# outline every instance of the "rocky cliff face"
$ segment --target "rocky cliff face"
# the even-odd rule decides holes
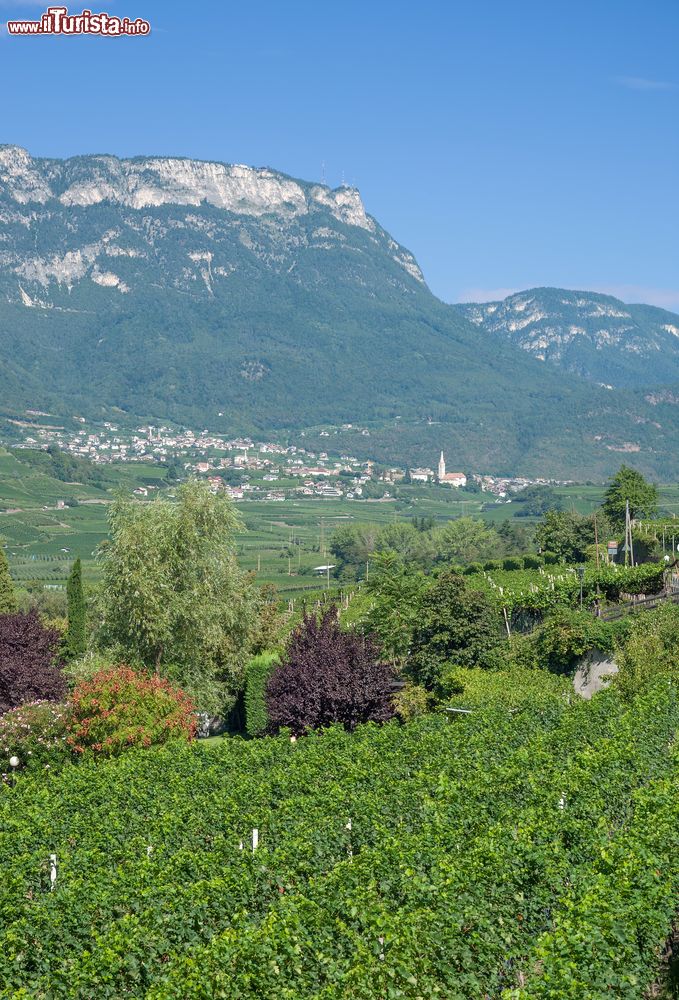
[[[295,256],[302,249],[332,249],[338,242],[351,246],[357,234],[367,239],[386,250],[391,260],[411,279],[424,283],[413,256],[388,237],[366,212],[357,189],[346,187],[332,190],[321,185],[298,182],[273,170],[173,158],[142,158],[124,161],[111,156],[80,157],[64,161],[35,159],[18,146],[0,146],[0,221],[9,231],[0,250],[6,296],[27,306],[45,304],[44,292],[52,283],[69,288],[83,280],[124,293],[133,288],[129,266],[126,280],[116,273],[115,261],[139,260],[153,262],[165,255],[165,277],[176,287],[213,289],[214,283],[229,277],[234,268],[231,238],[274,269],[296,266]],[[36,254],[30,235],[40,226],[45,232],[49,225],[58,237]],[[183,229],[186,238],[181,260],[176,258],[173,236]],[[217,208],[208,222],[190,209]],[[107,223],[112,207],[118,208],[114,226]],[[175,210],[170,218],[154,211],[163,208]]]
[[[628,305],[613,297],[601,294],[560,289],[538,288],[515,294],[501,301],[456,306],[464,316],[488,333],[514,343],[540,361],[546,361],[605,386],[641,386],[675,381],[679,376],[679,316],[661,309],[645,305]]]

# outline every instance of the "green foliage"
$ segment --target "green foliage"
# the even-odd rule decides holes
[[[499,620],[491,602],[485,593],[472,589],[461,576],[445,572],[423,595],[419,603],[407,669],[415,682],[429,690],[435,690],[446,662],[451,662],[461,666],[483,666],[487,655],[500,644]]]
[[[111,541],[100,548],[103,573],[101,644],[120,650],[123,657],[160,672],[189,691],[203,709],[222,715],[231,707],[241,686],[249,634],[255,623],[257,597],[249,581],[236,564],[232,538],[240,523],[230,501],[211,494],[208,485],[192,481],[177,488],[177,502],[161,499],[142,504],[121,496],[112,505],[109,514]]]
[[[553,487],[538,485],[526,487],[512,498],[512,502],[520,506],[515,516],[522,517],[539,517],[551,510],[556,511],[563,510],[563,500],[556,492]]]
[[[463,573],[465,575],[473,575],[478,573],[483,572],[483,565],[479,562],[471,562],[464,568]]]
[[[632,619],[628,633],[620,643],[615,657],[619,672],[614,682],[626,699],[631,699],[657,676],[667,674],[676,676],[679,669],[677,650],[679,646],[679,606],[665,602],[655,610],[641,613]]]
[[[528,984],[508,995],[517,1000],[562,1000],[568,998],[616,996],[622,1000],[632,1000],[657,994],[650,989],[659,972],[659,955],[669,935],[679,891],[679,808],[675,784],[679,767],[676,745],[673,741],[667,775],[658,774],[631,795],[626,822],[611,826],[606,842],[603,837],[589,867],[574,882],[566,905],[557,913],[553,925],[543,933],[526,958]],[[664,683],[664,699],[676,702],[676,687]]]
[[[76,687],[71,699],[71,714],[67,743],[77,755],[89,750],[106,757],[111,757],[135,747],[148,747],[177,740],[190,741],[195,737],[197,722],[194,704],[186,694],[159,676],[141,673],[123,665],[96,674]]]
[[[44,473],[64,483],[71,483],[75,482],[92,485],[96,487],[103,487],[109,478],[105,468],[86,459],[78,457],[63,451],[56,444],[50,444],[46,451],[30,449],[15,449],[12,453],[24,463],[32,466]]]
[[[8,762],[12,756],[18,757],[20,763],[17,770],[38,771],[58,767],[70,758],[70,749],[67,743],[68,726],[70,722],[70,705],[44,701],[37,701],[25,704],[0,716],[0,769],[4,781],[10,780],[13,770]]]
[[[407,683],[405,687],[394,694],[392,702],[395,713],[403,722],[408,722],[428,712],[433,700],[430,692],[415,684]]]
[[[524,562],[522,558],[516,557],[506,557],[502,562],[502,569],[510,571],[515,570],[520,570],[524,568]]]
[[[676,697],[666,682],[628,705],[612,691],[569,705],[567,682],[543,672],[503,674],[460,670],[461,691],[455,702],[473,714],[448,718],[429,714],[405,725],[361,726],[351,734],[335,728],[290,744],[289,737],[131,751],[115,760],[85,761],[40,781],[29,778],[1,793],[0,978],[7,996],[110,1000],[129,995],[154,1000],[268,1000],[328,997],[452,997],[469,1000],[524,988],[527,998],[604,997],[609,982],[625,1000],[638,1000],[653,978],[656,948],[669,928],[677,892],[676,749],[671,745],[679,720]],[[53,850],[59,859],[56,889],[49,891],[49,856]],[[252,827],[259,830],[260,846],[255,856],[248,848]]]
[[[10,573],[8,560],[5,551],[4,546],[0,540],[0,614],[11,614],[15,613],[19,610],[13,584]]]
[[[575,567],[547,567],[536,570],[495,571],[475,576],[474,585],[488,594],[496,606],[507,610],[543,612],[559,606],[577,607],[580,603],[581,583]],[[593,564],[586,565],[582,585],[582,599],[585,608],[592,606],[595,601],[618,601],[623,594],[656,594],[662,590],[665,565],[661,563],[650,563],[632,567],[625,567],[613,564],[601,566],[598,570]]]
[[[271,652],[262,652],[250,660],[246,668],[245,681],[245,709],[246,731],[252,737],[264,735],[268,727],[269,721],[266,705],[266,685],[268,680],[279,661],[279,654]]]
[[[356,577],[365,575],[366,564],[375,549],[379,532],[378,525],[357,523],[338,527],[331,538],[330,549],[336,562],[338,576],[342,575],[344,570],[348,568]]]
[[[413,632],[419,618],[419,602],[428,585],[427,580],[421,572],[410,572],[404,563],[393,553],[386,553],[375,558],[370,579],[366,586],[369,604],[364,614],[356,625],[364,634],[370,634],[377,638],[384,656],[394,663],[402,663],[411,645]]]
[[[545,555],[545,562],[547,562],[547,553],[553,553],[562,561],[569,564],[586,561],[588,548],[594,544],[595,539],[594,516],[583,516],[573,512],[560,511],[549,511],[538,526],[535,537],[536,543]],[[601,539],[608,529],[604,520],[599,518],[598,528]]]
[[[503,547],[496,531],[482,520],[469,517],[462,517],[448,522],[436,532],[436,547],[439,559],[445,562],[466,564],[473,561],[481,561],[491,558]]]
[[[278,590],[275,585],[270,583],[260,586],[257,605],[257,617],[249,641],[250,648],[255,655],[263,653],[268,649],[274,648],[280,644],[283,636],[287,619],[280,609]]]
[[[629,501],[630,514],[632,518],[651,517],[658,511],[658,492],[656,486],[647,482],[642,474],[628,466],[622,465],[619,471],[612,479],[607,489],[602,509],[613,525],[618,528],[625,525],[626,506]]]
[[[62,647],[64,657],[68,662],[84,655],[87,645],[87,612],[82,581],[82,567],[80,557],[74,563],[67,581],[67,588],[68,626],[63,640]]]
[[[554,610],[547,615],[542,623],[530,637],[537,665],[556,673],[572,673],[578,661],[587,653],[595,649],[611,653],[613,648],[613,632],[609,624],[593,616],[588,612],[562,607]]]

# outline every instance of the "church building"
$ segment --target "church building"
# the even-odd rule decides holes
[[[438,482],[455,487],[465,487],[467,483],[467,479],[465,474],[459,472],[447,473],[444,455],[443,451],[441,451],[438,467]]]

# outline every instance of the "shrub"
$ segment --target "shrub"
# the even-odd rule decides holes
[[[677,641],[679,637],[679,607],[665,602],[652,612],[643,612],[628,623],[628,637],[618,637],[619,648],[615,659],[620,671],[614,682],[626,699],[632,700],[638,692],[659,675],[665,674],[677,676]]]
[[[278,653],[264,652],[252,658],[246,668],[245,705],[245,723],[248,736],[261,736],[267,729],[269,722],[266,701],[266,686],[268,680],[279,661]]]
[[[83,682],[91,680],[96,674],[102,671],[112,669],[116,664],[116,657],[110,651],[88,650],[84,655],[64,665],[63,674],[68,684],[72,688]]]
[[[267,711],[273,728],[289,727],[296,735],[335,723],[340,723],[350,730],[360,723],[369,721],[384,722],[393,714],[389,696],[393,673],[391,667],[379,661],[377,643],[371,638],[340,629],[336,608],[330,608],[320,617],[306,616],[290,637],[283,660],[270,677],[266,689]]]
[[[510,556],[503,559],[502,562],[502,568],[509,571],[520,570],[524,568],[523,558]]]
[[[546,617],[530,638],[535,651],[536,658],[539,665],[559,674],[572,672],[583,655],[596,647],[608,653],[612,648],[612,630],[608,623],[594,617],[589,612],[562,607],[556,609]]]
[[[423,687],[409,683],[393,696],[392,702],[396,715],[405,722],[424,714],[429,710],[433,697]]]
[[[536,554],[528,554],[523,557],[523,569],[536,569],[542,566],[545,560],[540,556]]]
[[[60,637],[57,630],[44,627],[36,610],[26,613],[0,615],[0,714],[27,702],[39,700],[57,701],[65,693],[65,681],[56,660]]]
[[[131,747],[147,747],[175,740],[191,740],[195,737],[197,722],[194,704],[186,693],[159,676],[138,672],[126,666],[118,666],[98,673],[75,688],[73,695],[73,713],[68,742],[75,752],[81,753],[89,749],[106,756],[114,756]]]
[[[560,560],[558,555],[556,553],[549,551],[544,551],[542,555],[545,565],[554,565],[558,564]]]
[[[13,755],[19,758],[21,768],[32,770],[51,768],[68,760],[70,756],[70,748],[67,743],[67,728],[70,718],[70,705],[37,700],[12,710],[0,717],[0,753],[2,776],[6,781],[10,774],[9,760]]]
[[[486,571],[490,571],[497,570],[501,568],[501,560],[497,559],[487,560],[483,565],[483,569]]]
[[[445,664],[455,663],[461,666],[485,666],[488,655],[501,641],[498,615],[485,592],[471,589],[464,577],[453,574],[443,574],[425,593],[420,601],[418,620],[414,631],[408,670],[413,680],[429,690],[435,690]]]
[[[463,572],[466,575],[470,575],[482,572],[483,570],[483,565],[478,562],[472,562],[467,565]]]

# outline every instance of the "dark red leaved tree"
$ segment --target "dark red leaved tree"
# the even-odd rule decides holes
[[[44,627],[37,613],[33,610],[27,614],[12,614],[0,615],[0,714],[27,702],[38,700],[59,700],[66,692],[66,685],[57,661],[57,651],[60,638],[58,631]]]
[[[384,722],[394,714],[389,696],[393,673],[390,666],[380,662],[378,648],[371,639],[341,629],[334,607],[319,617],[306,616],[290,637],[283,660],[270,677],[266,689],[267,709],[271,727],[276,730],[288,726],[296,735],[335,723],[342,723],[348,730],[366,721]]]

